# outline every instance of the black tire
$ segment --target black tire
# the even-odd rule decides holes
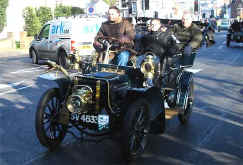
[[[38,56],[35,50],[33,49],[31,49],[31,53],[32,63],[34,64],[38,64]]]
[[[144,151],[147,144],[147,140],[149,131],[150,131],[149,108],[149,104],[145,99],[139,98],[129,106],[126,113],[124,117],[123,125],[122,138],[122,142],[123,153],[125,157],[126,160],[130,161],[135,159],[141,155],[142,155]]]
[[[180,114],[179,113],[178,118],[181,124],[187,124],[190,118],[192,111],[194,100],[194,85],[193,78],[190,83],[188,96],[187,107],[184,113],[185,114]]]
[[[230,47],[230,41],[231,40],[227,39],[226,46],[229,47]]]
[[[62,66],[63,68],[68,69],[69,69],[70,65],[70,59],[67,58],[67,53],[66,55],[65,51],[60,51],[58,55],[58,64]]]
[[[67,127],[62,125],[57,122],[58,121],[58,117],[60,110],[60,96],[57,88],[53,88],[48,90],[43,94],[43,95],[38,105],[36,115],[35,125],[37,137],[42,145],[52,150],[56,148],[57,148],[64,138],[66,134]]]
[[[151,123],[150,132],[153,134],[160,134],[165,132],[165,111],[161,112]]]

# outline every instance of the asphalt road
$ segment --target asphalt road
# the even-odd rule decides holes
[[[209,48],[204,47],[200,49],[196,59],[194,68],[202,69],[203,70],[195,75],[195,103],[190,122],[186,125],[181,125],[176,117],[166,121],[166,133],[159,135],[152,135],[148,138],[150,142],[144,155],[135,162],[129,163],[132,165],[146,165],[150,164],[155,165],[172,165],[177,164],[182,165],[186,164],[193,165],[222,165],[226,164],[237,165],[243,164],[243,66],[243,44],[232,43],[230,48],[226,48],[225,37],[225,32],[216,33],[216,44]],[[54,152],[50,152],[39,143],[35,133],[35,113],[38,102],[41,96],[47,89],[55,86],[55,83],[42,80],[37,77],[47,69],[42,65],[33,65],[27,54],[5,51],[0,51],[0,165],[53,165],[51,164],[65,165],[69,164],[76,165],[86,164],[95,165],[123,165],[128,164],[121,158],[120,145],[117,141],[106,140],[101,143],[81,142],[68,135],[64,141],[60,148]]]

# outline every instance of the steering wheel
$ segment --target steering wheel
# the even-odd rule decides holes
[[[106,36],[100,36],[102,37],[98,37],[97,40],[99,42],[103,44],[106,42],[109,42],[109,44],[116,43],[120,43],[120,40],[114,37]]]

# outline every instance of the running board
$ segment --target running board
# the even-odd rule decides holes
[[[179,114],[179,111],[175,109],[169,108],[165,108],[165,118],[167,119],[171,119],[175,116]]]

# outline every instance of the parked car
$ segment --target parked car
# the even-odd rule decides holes
[[[229,29],[231,24],[229,19],[224,19],[220,21],[222,22],[221,23],[218,27],[218,32],[220,32],[222,30],[228,30]]]
[[[70,58],[74,51],[78,51],[79,56],[86,56],[91,55],[94,50],[92,45],[94,38],[100,27],[102,23],[105,19],[104,17],[96,16],[79,16],[81,17],[61,18],[53,20],[46,23],[41,29],[39,34],[35,35],[34,39],[31,43],[29,49],[29,55],[32,60],[33,64],[38,64],[38,61],[43,59],[56,61],[59,64],[67,69],[71,62]]]

